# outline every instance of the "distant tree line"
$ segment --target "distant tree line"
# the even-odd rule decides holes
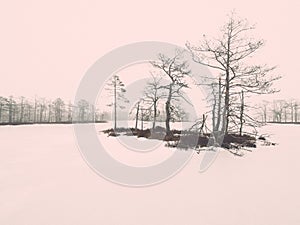
[[[298,123],[300,122],[300,118],[299,111],[300,101],[298,100],[293,99],[287,100],[283,100],[279,99],[281,100],[267,101],[263,101],[258,107],[258,115],[263,123],[271,122],[284,123]]]
[[[109,117],[109,113],[105,112],[101,112],[86,100],[82,99],[75,105],[70,102],[66,102],[60,98],[58,98],[52,101],[44,98],[40,98],[28,99],[24,97],[15,97],[11,96],[7,97],[0,97],[0,124],[17,124],[40,123],[62,123],[83,122],[87,122],[102,121]]]

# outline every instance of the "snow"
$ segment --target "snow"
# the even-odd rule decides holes
[[[191,160],[180,173],[163,183],[152,186],[140,188],[134,188],[117,185],[104,179],[91,170],[81,156],[75,140],[72,125],[64,125],[6,126],[0,127],[0,224],[7,225],[73,224],[80,225],[98,224],[113,225],[119,224],[130,225],[176,224],[233,225],[280,225],[285,224],[292,225],[300,224],[300,197],[299,193],[300,187],[299,177],[300,167],[299,159],[300,155],[298,144],[300,131],[300,126],[288,125],[277,125],[273,124],[263,128],[260,132],[271,134],[270,139],[279,144],[275,146],[260,147],[251,152],[247,152],[244,157],[237,157],[225,151],[221,151],[216,160],[208,170],[202,173],[198,173],[203,153],[193,155]],[[125,146],[116,139],[100,133],[99,140],[104,140],[106,146],[118,146],[119,151],[112,147],[110,154],[118,159],[137,166],[149,165],[169,157],[173,150],[168,149],[154,140],[151,146],[158,146],[157,150],[150,149],[146,152],[125,151]],[[145,143],[150,141],[128,137],[132,141],[139,143]],[[108,125],[97,125],[98,131]]]

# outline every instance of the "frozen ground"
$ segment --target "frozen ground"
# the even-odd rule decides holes
[[[63,224],[74,225],[100,225],[151,225],[182,224],[225,225],[300,225],[300,183],[299,179],[300,169],[300,154],[298,142],[300,138],[300,126],[286,125],[269,125],[262,130],[272,134],[271,139],[280,144],[272,147],[261,147],[241,158],[222,151],[213,165],[204,173],[198,172],[201,159],[204,154],[194,154],[192,159],[182,171],[171,179],[158,185],[144,188],[129,188],[111,183],[98,176],[88,167],[78,151],[71,125],[57,125],[53,126],[37,125],[38,126],[0,127],[0,225],[59,225]],[[136,163],[140,165],[142,161],[150,164],[158,160],[162,160],[171,153],[160,145],[162,155],[151,152],[150,161],[147,157],[135,159],[133,155],[129,155],[129,163]],[[107,139],[102,133],[98,139],[104,139],[109,146],[117,145],[116,140],[111,138]],[[122,160],[122,155],[112,151],[112,155]]]

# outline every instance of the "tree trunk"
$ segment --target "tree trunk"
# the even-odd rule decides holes
[[[144,113],[142,108],[141,111],[141,130],[143,130],[143,127],[144,123],[143,125],[144,121]]]
[[[117,124],[117,89],[116,78],[114,78],[114,129],[116,132]]]
[[[230,89],[229,84],[230,84],[229,77],[229,71],[226,71],[226,77],[225,94],[225,114],[223,115],[225,118],[223,122],[223,127],[225,134],[228,134],[229,118],[229,114],[230,106],[229,108],[230,101],[229,101],[230,96],[229,89]]]
[[[90,122],[95,122],[95,108],[93,104],[91,107],[91,112],[92,110],[91,115],[92,113],[91,117],[92,116],[91,120],[93,120]]]
[[[40,122],[42,122],[43,114],[44,109],[42,103],[40,106],[40,113],[39,118],[40,116],[39,121]]]
[[[23,122],[24,108],[24,99],[22,96],[21,103],[21,107],[20,118],[20,122]]]
[[[241,104],[240,119],[240,126],[239,135],[242,136],[244,121],[244,93],[242,90],[241,95]]]
[[[36,120],[36,114],[37,106],[37,102],[35,98],[34,111],[34,121],[33,121],[35,124]]]
[[[295,115],[294,114],[294,119],[297,124],[298,120],[297,122],[298,118],[298,105],[295,105],[294,113]]]
[[[172,95],[172,85],[174,84],[170,84],[169,91],[169,93],[167,101],[165,105],[166,113],[166,122],[165,120],[166,128],[166,135],[169,135],[170,133],[170,126],[171,114],[170,110]]]
[[[294,122],[294,110],[293,103],[291,103],[291,122]]]
[[[287,122],[287,109],[285,107],[284,111],[284,115],[285,123]]]
[[[139,113],[139,107],[140,103],[138,102],[136,114],[135,127],[136,132],[137,130],[138,123]]]
[[[49,104],[48,109],[48,123],[50,123],[51,119],[51,104]]]
[[[31,122],[31,107],[29,103],[27,109],[28,107],[28,119],[27,117],[28,122]]]
[[[72,122],[72,105],[73,104],[69,103],[68,108],[68,121],[71,122]]]
[[[12,122],[12,116],[13,112],[12,105],[12,97],[10,97],[9,104],[9,124],[13,123]]]
[[[216,120],[216,107],[217,101],[216,103],[217,99],[215,94],[214,97],[213,102],[212,117],[213,131],[217,131]]]
[[[80,119],[83,123],[85,119],[85,110],[84,105],[81,110],[81,119]]]
[[[231,33],[228,34],[227,46],[227,50],[226,57],[227,55],[226,64],[226,70],[225,89],[225,103],[224,101],[225,107],[225,112],[223,116],[224,117],[225,117],[223,121],[223,132],[226,134],[228,134],[229,119],[230,101],[230,56],[231,38]]]
[[[202,117],[202,122],[199,133],[202,134],[204,134],[204,128],[206,123],[207,115],[206,117],[204,113]]]
[[[218,106],[217,119],[216,130],[218,131],[220,129],[221,113],[221,107],[222,97],[221,82],[221,77],[219,77],[219,82],[218,87],[219,85],[218,94]]]
[[[155,101],[154,104],[154,115],[152,128],[154,131],[156,124],[157,110],[157,101]]]
[[[16,120],[16,109],[14,105],[13,104],[12,111],[12,122],[15,122]]]

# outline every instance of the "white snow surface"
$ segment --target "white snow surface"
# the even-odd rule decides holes
[[[72,125],[30,125],[26,126],[6,126],[0,127],[0,225],[119,225],[197,225],[300,225],[300,183],[299,179],[300,169],[300,151],[298,143],[300,139],[300,126],[290,125],[269,125],[263,128],[260,132],[271,134],[270,139],[279,144],[275,146],[260,146],[252,152],[248,152],[242,157],[235,156],[225,151],[221,151],[214,163],[206,172],[199,173],[200,163],[204,153],[194,154],[191,160],[178,174],[165,182],[152,186],[140,188],[134,188],[117,185],[104,179],[91,170],[82,157],[78,149],[74,135]],[[143,155],[135,158],[132,152],[127,155],[124,147],[123,154],[114,151],[110,153],[120,160],[124,157],[127,164],[152,164],[168,157],[174,150],[165,147],[154,141],[159,146],[157,150],[149,152],[149,158]],[[108,147],[120,144],[113,138],[100,133],[99,140],[103,140]],[[128,136],[138,142],[149,141]],[[106,126],[100,124],[96,126],[99,131]]]

